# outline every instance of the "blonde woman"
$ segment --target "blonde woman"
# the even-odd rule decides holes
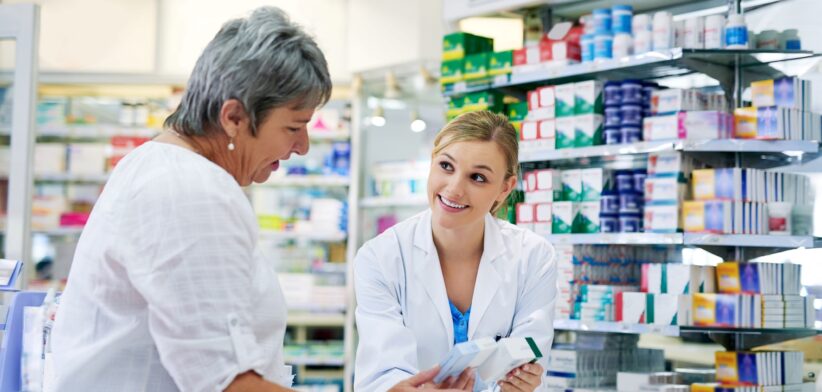
[[[537,363],[525,365],[511,372],[499,385],[502,391],[533,391],[540,388],[553,336],[552,320],[556,289],[556,273],[553,248],[544,238],[493,217],[517,184],[518,142],[515,130],[504,117],[485,111],[464,114],[445,126],[435,140],[428,182],[429,209],[395,226],[365,244],[355,258],[356,321],[360,337],[356,360],[355,381],[357,391],[385,391],[398,382],[435,365],[445,358],[455,343],[487,337],[529,336],[534,338],[545,357]],[[468,389],[473,386],[456,385]]]

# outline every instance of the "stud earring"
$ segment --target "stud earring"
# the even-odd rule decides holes
[[[233,151],[235,150],[235,146],[233,142],[233,138],[231,138],[230,143],[228,145],[228,149],[229,151]]]

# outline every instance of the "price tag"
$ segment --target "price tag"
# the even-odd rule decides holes
[[[461,93],[466,91],[467,89],[467,84],[463,81],[461,82],[454,83],[453,87],[453,91],[456,93]]]
[[[494,78],[493,83],[493,85],[497,86],[502,85],[507,85],[508,83],[508,75],[498,75]]]

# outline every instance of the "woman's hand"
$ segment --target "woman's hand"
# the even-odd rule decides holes
[[[533,392],[541,383],[543,370],[542,366],[537,363],[532,363],[523,365],[509,373],[504,380],[498,381],[502,392]]]
[[[439,384],[434,384],[433,381],[439,370],[439,365],[435,367],[417,374],[397,384],[388,391],[391,392],[424,391],[443,390],[452,392],[463,391],[472,391],[474,384],[474,369],[467,369],[462,372],[459,377],[455,378],[451,377]]]

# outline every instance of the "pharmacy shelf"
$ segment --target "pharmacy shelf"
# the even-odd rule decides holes
[[[312,304],[289,304],[288,309],[289,313],[322,313],[326,314],[337,313],[341,314],[345,313],[346,309],[344,305],[339,306],[335,306]]]
[[[309,129],[308,133],[310,140],[315,141],[348,141],[351,137],[351,131],[346,129],[344,130],[329,131],[325,130],[321,131],[316,131]]]
[[[761,235],[727,235],[694,233],[684,233],[684,245],[707,246],[755,247],[780,248],[813,248],[822,245],[820,241],[810,236]]]
[[[299,175],[289,175],[285,176],[281,176],[273,177],[264,183],[259,185],[265,186],[282,187],[345,187],[349,185],[350,181],[349,177],[345,176],[323,175],[307,175],[303,176]]]
[[[344,365],[344,358],[313,358],[291,357],[285,356],[284,361],[286,364],[300,366],[334,366],[336,367]]]
[[[343,231],[331,232],[325,232],[321,231],[311,232],[281,231],[266,230],[261,230],[259,235],[262,240],[305,240],[327,242],[339,242],[343,241],[347,238],[347,234]]]
[[[414,195],[412,196],[388,197],[372,197],[361,199],[360,206],[366,208],[397,207],[423,207],[428,205],[428,201],[426,195]]]
[[[572,159],[638,154],[671,151],[702,152],[778,153],[786,154],[805,153],[819,153],[819,141],[776,141],[729,139],[714,140],[679,140],[651,141],[626,144],[606,145],[566,149],[526,148],[520,148],[520,162],[554,161]]]
[[[633,334],[650,334],[673,337],[681,336],[685,334],[705,334],[713,340],[728,349],[748,349],[781,342],[813,336],[822,334],[822,331],[811,328],[736,328],[662,325],[634,324],[599,321],[585,322],[578,320],[554,320],[554,329],[567,331]]]
[[[143,85],[166,86],[185,86],[187,82],[188,77],[183,75],[164,75],[153,73],[119,73],[49,72],[38,72],[38,82],[42,85]],[[11,82],[13,78],[12,72],[3,70],[0,74],[0,84],[7,84]]]
[[[135,126],[126,126],[114,124],[67,124],[65,125],[47,125],[39,126],[37,132],[37,137],[46,138],[91,139],[110,138],[116,136],[139,137],[150,138],[155,136],[161,132],[161,129]]]
[[[557,234],[547,235],[546,237],[552,244],[567,245],[597,244],[606,245],[673,245],[682,244],[682,234],[676,233],[665,234],[661,233],[596,233],[592,234]]]
[[[36,174],[34,178],[36,182],[56,182],[79,183],[102,184],[108,180],[110,174],[84,174],[62,173],[54,173],[52,174]]]
[[[78,236],[82,233],[84,226],[76,226],[74,227],[62,227],[44,230],[34,229],[32,231],[33,234],[38,234],[50,236]]]
[[[345,316],[340,313],[290,313],[287,317],[287,324],[291,326],[318,327],[343,327],[345,322]]]
[[[622,58],[597,62],[558,65],[542,64],[527,67],[511,74],[508,82],[502,82],[496,79],[490,84],[466,88],[464,83],[457,83],[442,93],[446,96],[456,96],[495,88],[511,88],[527,90],[548,84],[559,84],[594,79],[616,80],[629,79],[652,79],[685,75],[697,72],[705,74],[719,81],[724,86],[731,86],[734,79],[733,67],[737,66],[742,74],[742,85],[747,85],[752,81],[784,76],[780,71],[767,65],[771,63],[816,57],[820,55],[809,51],[796,50],[792,51],[770,50],[686,49],[682,48],[675,48],[668,50],[654,51]]]

